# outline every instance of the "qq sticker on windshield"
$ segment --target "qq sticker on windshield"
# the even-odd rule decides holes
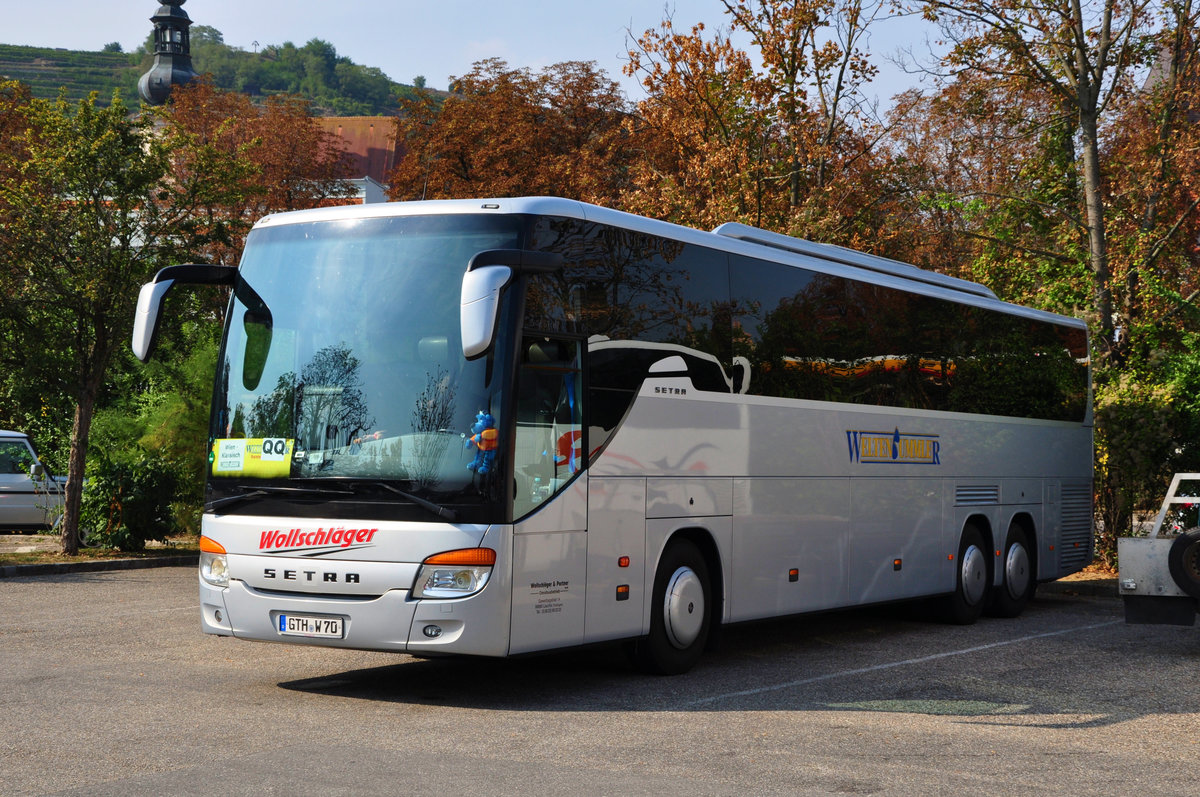
[[[235,439],[218,439],[213,443],[212,476],[245,476],[265,478],[280,478],[289,476],[294,440],[281,438],[239,438]]]

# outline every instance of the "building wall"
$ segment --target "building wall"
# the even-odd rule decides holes
[[[388,116],[372,116],[368,117],[319,117],[317,121],[323,129],[336,135],[345,142],[347,153],[352,162],[352,173],[357,177],[368,177],[382,185],[387,185],[389,175],[403,155],[403,146],[396,141],[395,118]]]

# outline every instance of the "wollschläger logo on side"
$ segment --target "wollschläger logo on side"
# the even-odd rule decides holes
[[[861,464],[902,464],[941,465],[939,435],[901,432],[897,428],[891,432],[859,430],[846,430],[850,462]]]

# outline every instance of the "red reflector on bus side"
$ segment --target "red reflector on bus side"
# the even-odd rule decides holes
[[[443,552],[426,558],[423,563],[427,565],[477,566],[494,566],[496,559],[496,551],[486,548],[472,548],[470,549],[461,549]]]
[[[202,535],[199,541],[199,549],[203,552],[217,554],[225,554],[227,553],[223,546],[210,538]]]
[[[626,556],[621,556],[618,560],[618,566],[622,568],[626,568],[630,566],[630,557]]]

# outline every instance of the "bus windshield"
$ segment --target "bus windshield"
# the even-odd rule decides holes
[[[211,424],[210,478],[218,492],[248,481],[267,486],[286,480],[357,480],[421,494],[430,500],[477,501],[486,471],[478,442],[488,438],[476,423],[497,420],[504,369],[495,367],[491,356],[466,361],[461,350],[458,310],[462,277],[470,257],[482,250],[519,246],[520,219],[455,215],[322,221],[259,228],[250,234],[228,313]]]

